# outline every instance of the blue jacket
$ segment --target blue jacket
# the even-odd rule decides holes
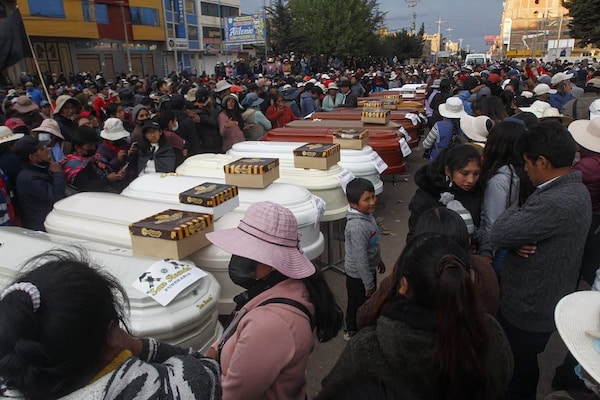
[[[21,212],[22,226],[29,229],[36,230],[44,230],[44,222],[47,215],[52,209],[55,202],[65,197],[66,181],[66,176],[62,171],[53,173],[49,171],[48,167],[44,166],[28,164],[24,164],[21,171],[17,177],[16,189],[18,202]]]

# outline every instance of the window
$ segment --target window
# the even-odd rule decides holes
[[[175,27],[175,38],[184,39],[186,38],[186,26],[183,24],[176,24]],[[171,23],[167,23],[167,35],[168,37],[172,37],[173,33],[173,24]]]
[[[158,10],[157,9],[142,7],[130,7],[131,21],[133,25],[158,26],[160,26]]]
[[[185,5],[186,13],[191,14],[196,14],[195,0],[186,0]]]
[[[197,41],[199,40],[198,31],[198,26],[188,25],[187,28],[188,39],[191,40]]]
[[[90,0],[82,0],[82,5],[84,20],[88,22],[96,22],[100,24],[109,24],[108,9],[107,4],[100,4],[94,3]],[[90,6],[94,5],[94,7]]]
[[[221,6],[221,11],[219,14],[219,6],[216,4],[205,2],[201,2],[201,14],[206,16],[219,17],[224,17],[239,16],[239,8],[227,6]]]
[[[65,13],[64,9],[63,0],[28,0],[28,3],[31,16],[39,17],[58,18],[65,18]]]

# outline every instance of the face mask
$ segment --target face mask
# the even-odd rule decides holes
[[[47,133],[41,133],[38,135],[38,139],[40,142],[49,144],[51,141],[51,135]]]
[[[256,269],[258,262],[236,255],[232,255],[229,265],[229,275],[233,283],[242,287],[248,289],[255,285],[256,281]]]
[[[173,132],[177,131],[179,127],[179,125],[177,121],[176,120],[175,125],[173,128]]]

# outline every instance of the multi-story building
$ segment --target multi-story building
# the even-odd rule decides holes
[[[542,58],[546,60],[551,60],[561,57],[567,57],[584,55],[581,49],[575,49],[576,40],[570,38],[568,24],[569,18],[567,9],[563,7],[561,0],[505,0],[501,28],[502,53],[507,58]]]
[[[101,72],[110,79],[122,72],[140,75],[165,75],[176,69],[180,72],[186,70],[196,73],[212,73],[217,62],[233,60],[237,55],[226,53],[224,44],[223,17],[239,16],[239,0],[14,0],[0,0],[0,19],[4,18],[18,6],[27,32],[31,40],[34,54],[42,72],[62,73],[66,75],[83,71],[94,73]],[[25,59],[14,67],[14,71],[35,72],[33,59]]]

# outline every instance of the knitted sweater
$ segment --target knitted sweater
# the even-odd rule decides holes
[[[142,351],[139,357],[132,357],[128,359],[119,367],[112,372],[78,390],[58,399],[61,400],[108,400],[127,399],[132,400],[155,399],[217,400],[221,399],[220,370],[217,362],[187,349],[181,348],[158,342],[154,339],[143,339]]]
[[[347,221],[345,231],[345,271],[348,276],[361,279],[366,290],[375,289],[375,283],[373,280],[373,275],[381,259],[379,239],[380,239],[380,231],[374,217],[368,214],[364,214],[353,209],[349,209],[347,216]]]
[[[508,252],[502,268],[502,279],[500,311],[509,322],[520,329],[533,332],[552,332],[554,328],[554,309],[559,299],[576,290],[584,247],[591,220],[591,206],[590,195],[581,180],[581,172],[573,171],[537,189],[526,201],[521,208],[514,206],[510,207],[497,219],[492,228],[490,239],[494,245],[514,250],[524,245],[537,244],[537,251],[525,259],[512,250]]]

